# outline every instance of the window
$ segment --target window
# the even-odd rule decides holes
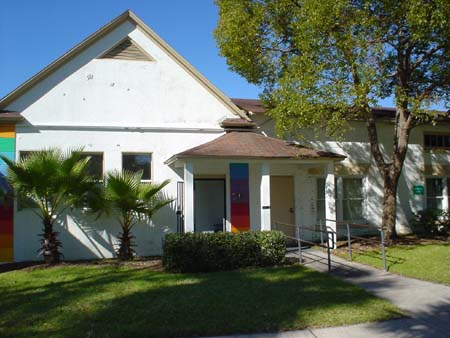
[[[325,178],[317,178],[316,183],[316,219],[317,221],[326,219],[325,204]]]
[[[88,170],[89,174],[93,176],[97,179],[102,179],[103,177],[103,153],[84,153],[79,157],[82,159],[89,157],[90,157],[90,159],[88,163]]]
[[[444,180],[441,178],[427,178],[426,181],[427,206],[428,209],[437,210],[443,210],[444,192]]]
[[[151,158],[152,160],[151,154],[122,154],[122,166],[123,170],[127,170],[133,172],[143,171],[142,180],[151,180]]]
[[[343,191],[342,196],[343,218],[344,220],[359,221],[364,220],[363,207],[364,203],[364,199],[363,178],[342,178],[342,185]]]
[[[30,154],[33,152],[31,151],[20,151],[19,154],[19,158],[20,160],[25,159],[30,156]]]
[[[425,134],[424,137],[424,147],[427,149],[434,149],[438,148],[443,149],[450,149],[450,134]]]

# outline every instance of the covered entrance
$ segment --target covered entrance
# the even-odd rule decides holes
[[[234,125],[233,129],[210,141],[174,155],[166,161],[184,180],[184,199],[183,203],[184,231],[229,231],[236,232],[252,230],[272,230],[274,222],[290,224],[284,231],[288,237],[295,237],[295,223],[310,222],[299,213],[310,207],[309,186],[303,183],[310,180],[308,169],[310,165],[321,168],[326,181],[325,188],[326,219],[335,219],[334,166],[335,161],[342,161],[345,157],[335,153],[309,148],[296,143],[265,136],[248,127],[239,129]]]

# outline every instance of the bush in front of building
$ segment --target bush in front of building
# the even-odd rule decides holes
[[[283,263],[286,252],[285,238],[282,232],[276,231],[263,231],[261,232],[253,232],[231,233],[226,232],[210,233],[175,233],[167,235],[163,247],[163,263],[165,268],[170,271],[177,272],[204,272],[228,270],[254,266],[271,266]]]
[[[421,237],[448,236],[450,233],[450,214],[449,210],[438,210],[426,209],[418,212],[410,222],[413,233]]]

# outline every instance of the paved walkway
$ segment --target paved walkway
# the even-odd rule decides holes
[[[389,301],[405,311],[410,317],[382,322],[361,324],[346,326],[284,332],[268,334],[236,335],[231,337],[238,338],[354,338],[360,337],[367,338],[450,338],[450,286],[426,282],[389,273],[357,263],[347,261],[333,255],[332,260],[332,274],[338,276],[351,283],[360,286],[376,295]],[[304,251],[304,265],[319,271],[326,272],[327,268],[326,255],[321,251],[311,250]],[[291,257],[296,255],[292,252]]]

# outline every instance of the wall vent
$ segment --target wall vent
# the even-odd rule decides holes
[[[154,59],[143,50],[139,47],[129,38],[127,38],[109,50],[99,58],[104,59],[115,59],[128,60],[149,61],[154,61]]]

